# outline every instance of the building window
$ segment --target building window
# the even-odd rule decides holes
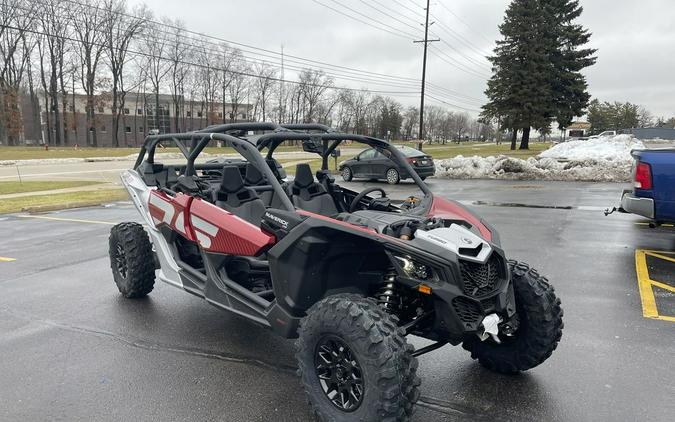
[[[222,118],[222,112],[218,112],[218,117],[221,118]]]
[[[102,133],[106,133],[106,126],[104,125],[102,126],[101,127],[100,132]]]
[[[130,126],[126,126],[125,129],[125,133],[131,133],[132,131],[131,132],[131,128]]]
[[[202,116],[202,112],[200,111],[198,112],[197,113],[197,117],[201,118]]]
[[[186,117],[191,118],[191,112],[189,111],[186,112]]]
[[[143,133],[144,132],[143,127],[144,126],[139,126],[138,128],[138,132],[141,133]]]
[[[137,110],[137,115],[141,115],[143,114],[143,110],[139,108]]]
[[[98,107],[98,113],[104,113],[104,107]]]
[[[127,115],[131,112],[130,111],[128,108],[124,108],[123,111],[124,114]]]
[[[68,105],[68,111],[73,112],[74,112],[74,108],[71,104],[69,107]]]

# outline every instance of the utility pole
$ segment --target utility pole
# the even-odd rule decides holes
[[[279,124],[284,123],[284,119],[285,115],[284,110],[285,106],[284,95],[284,46],[285,45],[281,44],[281,76],[280,87],[279,110]]]
[[[423,141],[424,131],[424,111],[425,89],[426,68],[427,56],[427,52],[428,44],[432,42],[440,41],[440,39],[428,39],[429,20],[430,8],[430,0],[427,0],[426,9],[425,29],[424,34],[424,40],[412,41],[415,43],[423,43],[423,64],[422,69],[421,92],[420,114],[419,129],[419,141],[420,139],[419,149],[422,149],[421,142]],[[433,25],[434,21],[430,24]]]

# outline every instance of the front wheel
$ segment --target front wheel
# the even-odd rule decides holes
[[[379,421],[386,420],[407,421],[412,413],[413,407],[418,398],[420,381],[416,374],[417,360],[412,355],[413,347],[407,343],[402,331],[397,325],[397,319],[380,308],[374,300],[355,295],[343,294],[327,297],[310,308],[301,323],[296,345],[299,374],[313,410],[320,421]]]
[[[473,359],[478,359],[479,363],[489,369],[501,373],[512,374],[530,369],[542,363],[549,358],[561,339],[563,326],[561,302],[556,296],[554,289],[545,277],[540,276],[537,272],[526,264],[513,261],[508,261],[514,290],[519,326],[512,336],[499,335],[501,345],[489,338],[482,342],[477,336],[472,335],[464,340],[463,347],[470,352]]]
[[[398,171],[394,168],[391,168],[387,170],[386,175],[386,179],[389,184],[394,185],[399,183],[400,181],[400,175]]]

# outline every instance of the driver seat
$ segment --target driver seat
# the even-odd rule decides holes
[[[335,216],[338,212],[334,199],[324,188],[321,184],[315,182],[309,164],[305,163],[297,164],[295,178],[289,189],[292,202],[297,208],[318,214],[331,217]]]
[[[223,168],[221,183],[217,191],[214,192],[214,201],[217,206],[239,217],[248,222],[257,226],[261,225],[262,216],[265,211],[265,206],[254,190],[245,186],[239,168],[235,166],[227,166]]]

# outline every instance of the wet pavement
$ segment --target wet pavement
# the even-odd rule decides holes
[[[160,283],[146,300],[123,300],[112,282],[107,253],[107,236],[112,223],[139,219],[130,203],[121,203],[106,207],[64,211],[34,216],[0,216],[0,420],[44,421],[145,420],[303,421],[312,419],[294,371],[293,343],[170,286]],[[560,345],[551,358],[542,365],[516,377],[493,374],[474,363],[462,348],[448,346],[420,357],[422,396],[413,421],[495,420],[532,421],[670,421],[675,411],[675,318],[674,295],[657,283],[673,287],[672,266],[659,256],[672,257],[675,250],[675,228],[651,229],[635,216],[615,214],[605,218],[600,210],[617,203],[623,185],[616,184],[492,181],[446,181],[430,179],[429,185],[436,194],[461,201],[498,228],[508,257],[530,263],[550,279],[563,303],[565,327]],[[648,287],[654,295],[657,318],[647,312],[636,270],[636,250],[656,251],[645,254]],[[382,184],[385,189],[406,192],[407,184],[392,187]],[[423,339],[411,338],[417,348],[429,343]],[[367,184],[351,183],[359,191]]]

